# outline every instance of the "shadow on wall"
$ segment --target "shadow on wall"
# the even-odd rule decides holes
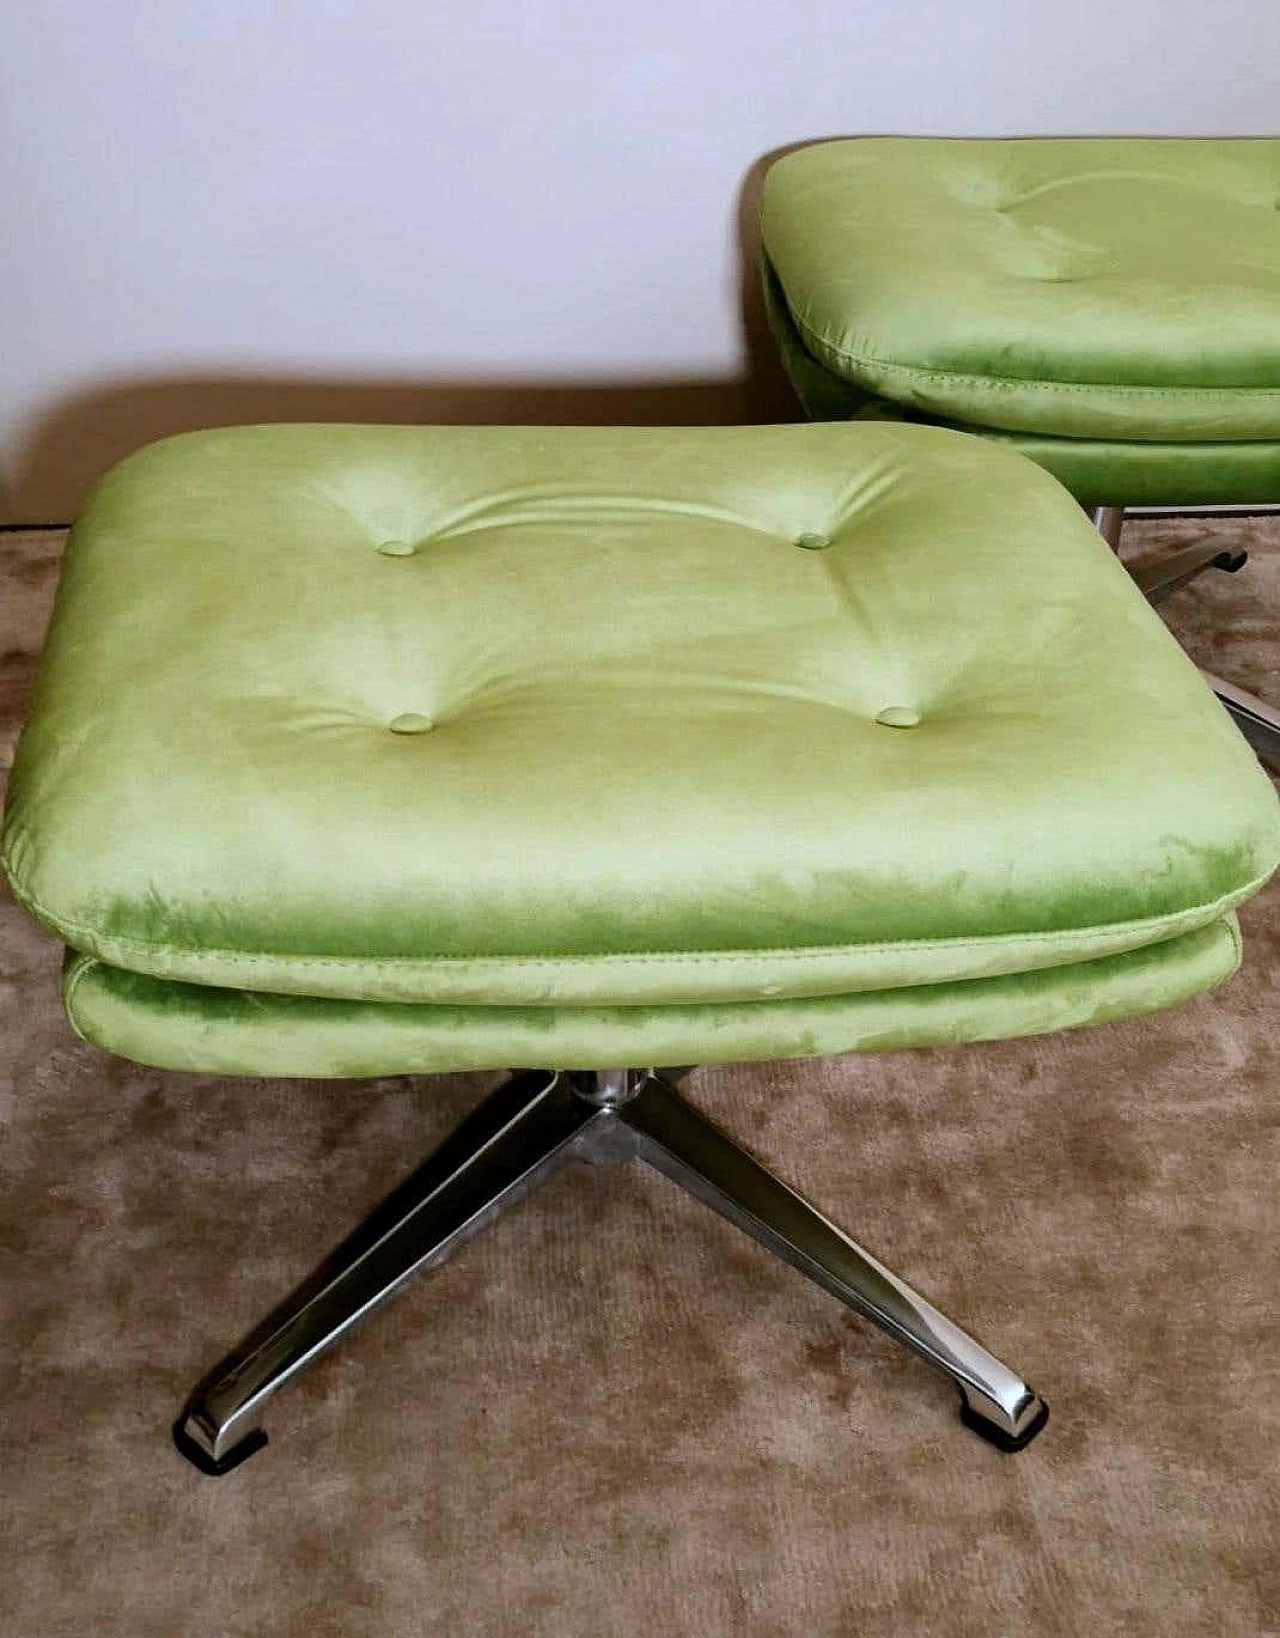
[[[745,366],[741,374],[722,378],[619,381],[437,380],[257,376],[251,373],[200,371],[108,383],[70,396],[49,409],[20,454],[7,493],[0,489],[0,519],[28,523],[65,523],[94,482],[115,463],[140,446],[170,434],[212,426],[277,421],[399,423],[615,424],[688,425],[795,420],[799,413],[769,337],[758,276],[758,211],[764,172],[787,148],[768,153],[751,167],[740,189],[735,221],[739,252],[738,300],[743,333]]]
[[[607,424],[613,421],[683,425],[743,420],[744,387],[741,381],[638,382],[607,385],[591,382],[442,382],[295,379],[247,374],[196,374],[119,383],[65,399],[49,413],[28,445],[5,516],[30,523],[66,521],[97,478],[134,449],[169,434],[206,427],[273,421],[403,423]]]

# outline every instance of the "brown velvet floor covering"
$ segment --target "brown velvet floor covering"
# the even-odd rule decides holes
[[[1280,965],[1280,888],[1246,909],[1246,970],[1225,989],[1165,1016],[1066,1037],[949,1051],[699,1072],[689,1094],[1032,1380],[1054,1407],[1048,1432],[1022,1456],[1002,1457],[961,1428],[951,1387],[652,1172],[573,1169],[383,1311],[269,1408],[270,1448],[228,1479],[201,1478],[170,1447],[169,1424],[191,1383],[458,1119],[489,1082],[484,1076],[365,1084],[227,1082],[139,1069],[77,1043],[56,998],[59,952],[6,900],[0,909],[2,1035],[0,1629],[7,1637],[396,1638],[430,1634],[549,1638],[816,1638],[1043,1635],[1246,1638],[1280,1633],[1280,1123],[1280,1051],[1273,1002]],[[1165,612],[1192,651],[1224,675],[1280,699],[1280,521],[1131,525],[1139,549],[1215,528],[1255,550],[1249,569],[1181,591]],[[51,592],[59,535],[0,536],[0,747],[12,746]]]

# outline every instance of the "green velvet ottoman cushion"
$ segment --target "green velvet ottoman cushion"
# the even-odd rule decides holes
[[[776,324],[807,409],[819,415],[899,413],[1041,439],[1201,446],[1183,458],[1163,457],[1180,493],[1199,458],[1198,497],[1218,498],[1230,467],[1243,466],[1249,495],[1280,496],[1280,359],[1280,140],[1157,139],[979,140],[881,138],[822,143],[794,152],[772,166],[763,191],[762,241]],[[1255,445],[1244,461],[1220,446]]]
[[[128,1051],[121,1015],[184,1022],[212,986],[204,1032],[245,1043],[245,1012],[298,1029],[321,1014],[278,998],[337,1004],[320,1033],[350,1028],[370,1043],[367,1067],[420,1015],[435,1043],[413,1067],[474,1063],[468,1019],[502,1063],[527,1058],[531,1029],[583,1068],[619,1035],[601,1020],[669,1013],[711,1037],[755,1006],[750,1056],[882,1036],[870,1015],[823,1031],[770,1004],[849,998],[915,988],[894,1040],[950,1039],[956,989],[1014,974],[1081,989],[1111,959],[1148,949],[1130,1011],[1201,988],[1235,964],[1228,915],[1273,869],[1280,843],[1274,798],[1249,749],[1064,491],[1030,462],[945,430],[876,424],[737,429],[245,428],[176,438],[139,453],[104,480],[75,527],[5,822],[4,861],[21,902],[91,963],[74,964],[68,999],[81,1028]],[[994,987],[971,1017],[981,1034],[1060,1026],[1052,1001]],[[316,1038],[314,1072],[354,1073],[359,1043],[338,1058]],[[1109,1006],[1103,979],[1074,1010],[1078,1022]]]
[[[777,161],[766,179],[762,216],[764,249],[807,346],[829,369],[872,392],[968,423],[1068,437],[1129,437],[1139,415],[1147,438],[1195,441],[1271,439],[1280,425],[1280,140],[1077,139],[1012,141],[884,138],[823,143]]]

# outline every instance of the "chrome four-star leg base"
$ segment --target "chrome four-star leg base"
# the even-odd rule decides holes
[[[595,1073],[528,1072],[516,1075],[496,1090],[408,1180],[400,1186],[321,1268],[197,1386],[173,1431],[178,1448],[204,1473],[226,1474],[267,1443],[256,1419],[270,1395],[420,1270],[432,1267],[574,1155],[606,1164],[643,1159],[949,1376],[961,1393],[963,1422],[1003,1451],[1018,1451],[1040,1433],[1048,1408],[1027,1384],[722,1133],[657,1072],[620,1069]]]
[[[1247,563],[1247,552],[1204,542],[1177,550],[1154,563],[1130,569],[1131,577],[1154,606],[1210,568],[1235,574]],[[1260,758],[1280,770],[1280,711],[1255,695],[1201,668],[1203,676]],[[1125,513],[1121,506],[1086,507],[1096,528],[1114,551],[1118,549]]]

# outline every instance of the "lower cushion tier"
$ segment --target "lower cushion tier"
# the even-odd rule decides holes
[[[816,421],[910,421],[936,424],[982,436],[991,443],[1016,450],[1050,472],[1079,500],[1095,505],[1158,506],[1270,505],[1280,502],[1280,434],[1273,440],[1200,442],[1146,441],[1118,438],[1077,438],[1001,430],[933,416],[874,393],[831,371],[805,347],[769,267],[765,267],[765,300],[769,321],[791,383],[807,416]]]
[[[336,1078],[485,1070],[504,1065],[570,1069],[803,1058],[859,1051],[885,1051],[1033,1035],[1122,1020],[1177,1004],[1229,977],[1240,961],[1236,918],[1228,916],[1194,932],[1108,958],[998,977],[870,992],[762,1002],[636,1007],[482,1007],[345,1001],[217,988],[145,977],[70,951],[64,973],[64,1000],[73,1026],[84,1039],[139,1063],[212,1074]]]

